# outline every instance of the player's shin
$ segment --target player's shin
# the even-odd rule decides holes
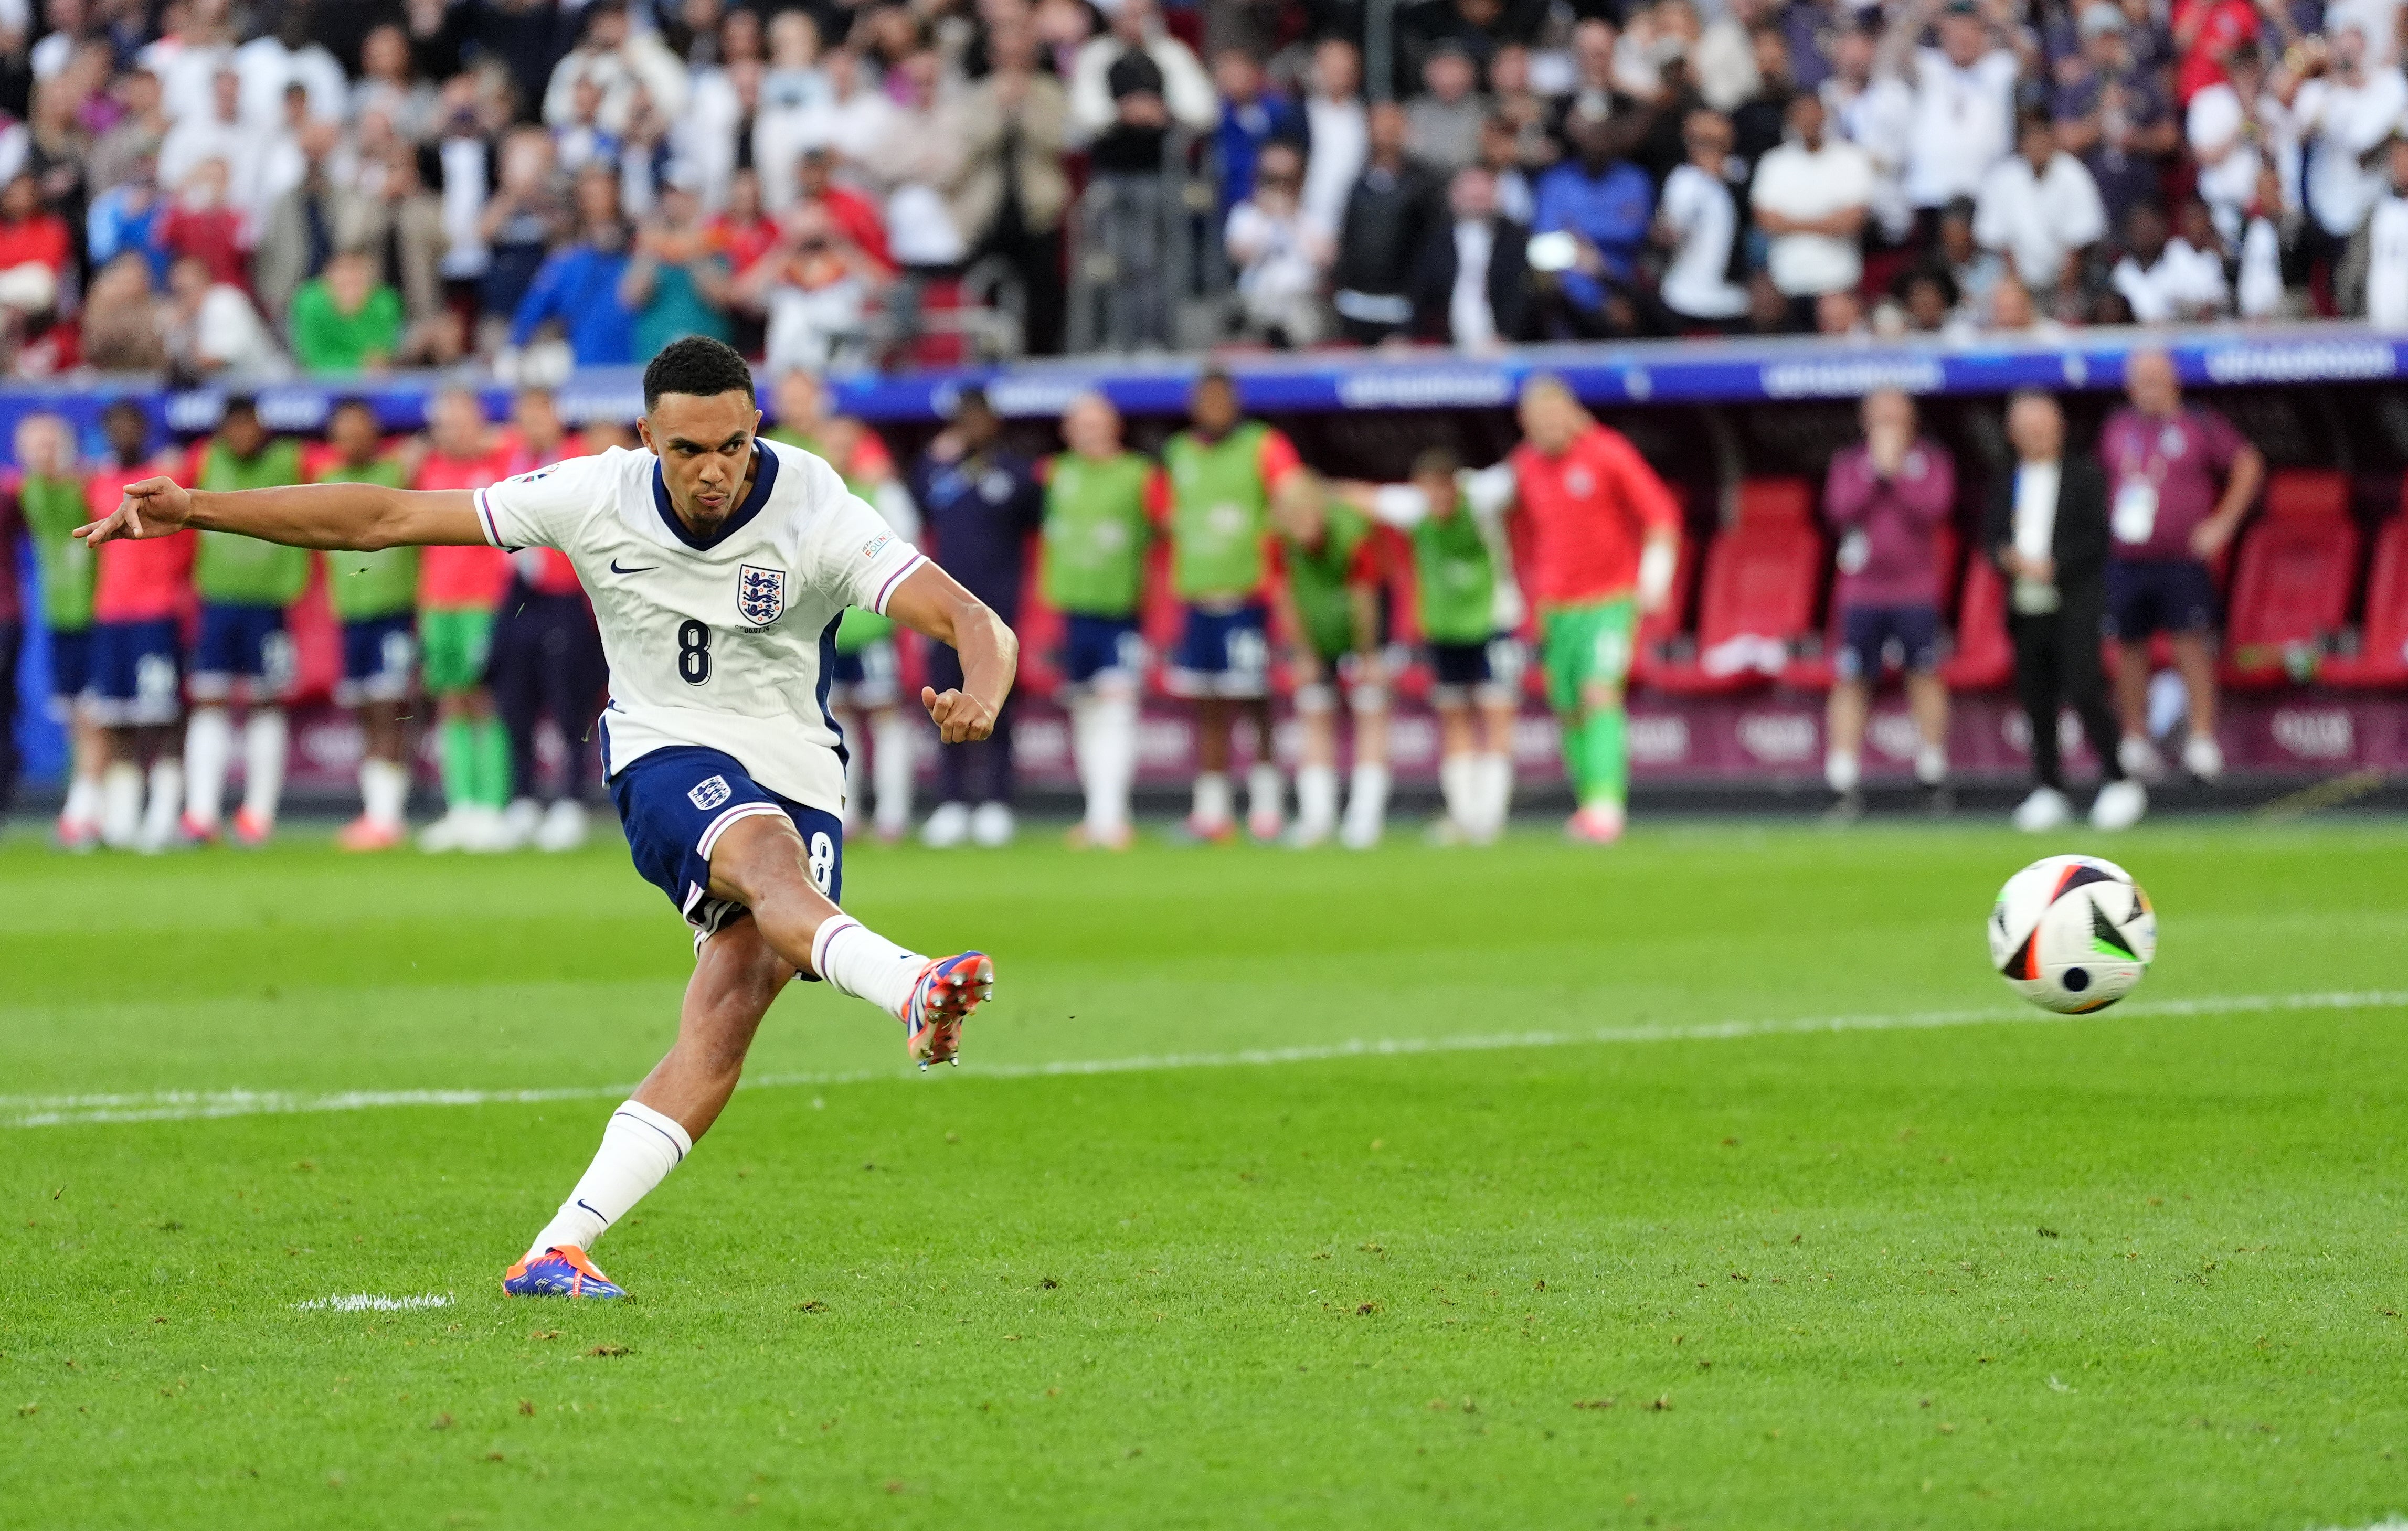
[[[112,849],[131,849],[140,830],[143,806],[143,774],[140,766],[130,760],[112,761],[105,769],[101,780],[99,814],[99,833],[103,844]]]
[[[253,708],[247,721],[245,731],[245,787],[243,810],[250,823],[262,828],[272,825],[278,814],[285,775],[289,740],[286,715],[280,708]]]
[[[1099,762],[1096,794],[1089,798],[1090,824],[1107,833],[1118,833],[1129,824],[1131,794],[1138,765],[1140,720],[1138,698],[1132,692],[1115,689],[1102,692],[1093,699]]]
[[[194,708],[188,723],[183,756],[185,798],[183,811],[189,829],[195,834],[213,833],[220,823],[223,792],[233,749],[233,731],[228,709],[222,706],[207,706]]]
[[[1483,753],[1471,759],[1477,818],[1474,832],[1485,840],[1502,833],[1510,817],[1514,777],[1512,758],[1506,752]]]
[[[631,1099],[618,1107],[608,1123],[599,1150],[569,1196],[538,1236],[527,1252],[530,1260],[555,1247],[590,1250],[602,1234],[666,1178],[693,1148],[692,1140],[678,1121]]]

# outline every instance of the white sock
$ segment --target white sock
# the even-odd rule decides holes
[[[1109,794],[1111,779],[1111,746],[1103,736],[1107,726],[1105,700],[1091,692],[1078,696],[1069,704],[1073,762],[1084,806],[1083,823],[1091,837],[1115,829]]]
[[[184,751],[185,815],[200,824],[215,826],[221,819],[224,786],[232,754],[232,728],[228,710],[220,705],[194,708],[189,721]]]
[[[244,809],[255,820],[271,824],[278,815],[286,767],[289,739],[286,717],[281,708],[253,707],[247,720],[244,737],[245,780]]]
[[[1949,759],[1944,746],[1926,743],[1918,746],[1914,767],[1918,781],[1925,786],[1939,785],[1947,780],[1949,773]]]
[[[909,828],[913,796],[915,733],[912,720],[897,708],[876,714],[871,721],[872,775],[875,790],[875,823],[882,833],[899,836]]]
[[[1227,777],[1224,772],[1200,772],[1195,780],[1191,817],[1199,827],[1216,829],[1230,823],[1232,812],[1231,786]]]
[[[1842,794],[1856,790],[1859,786],[1861,779],[1860,756],[1856,753],[1834,749],[1826,754],[1826,782],[1833,792]]]
[[[1098,738],[1103,747],[1104,767],[1101,783],[1108,827],[1118,831],[1131,821],[1131,798],[1139,764],[1140,735],[1140,716],[1138,697],[1129,694],[1107,694],[1096,699]]]
[[[368,822],[379,826],[396,829],[403,825],[408,785],[408,770],[399,763],[368,756],[361,765],[359,777],[364,814]]]
[[[1331,765],[1305,764],[1296,772],[1297,834],[1308,838],[1326,836],[1334,829],[1338,817],[1339,793],[1337,769]],[[1250,790],[1257,812],[1261,799]]]
[[[590,1251],[600,1236],[664,1179],[694,1148],[690,1137],[677,1121],[631,1099],[618,1107],[607,1124],[599,1149],[571,1194],[527,1251],[530,1259],[554,1247],[573,1247]]]
[[[823,923],[815,934],[811,954],[811,968],[837,992],[867,1000],[900,1021],[919,976],[929,959],[881,937],[850,916],[840,915]]]
[[[1284,780],[1279,766],[1267,761],[1262,761],[1250,767],[1247,782],[1249,819],[1274,823],[1284,817]]]
[[[79,831],[92,827],[100,819],[102,790],[99,779],[79,775],[71,780],[61,817],[62,824],[68,828]]]
[[[100,785],[99,831],[103,844],[121,850],[133,844],[139,831],[142,815],[143,773],[138,766],[129,761],[114,761],[105,767]]]
[[[179,759],[169,757],[155,761],[150,770],[149,799],[138,837],[156,845],[164,845],[174,836],[179,815],[186,804],[184,766]]]
[[[1501,833],[1509,820],[1514,781],[1514,766],[1511,754],[1493,753],[1476,756],[1473,779],[1479,815],[1478,828],[1484,836]]]
[[[1457,754],[1442,757],[1439,767],[1439,777],[1443,805],[1448,818],[1458,827],[1467,830],[1477,829],[1480,820],[1474,801],[1477,757],[1469,754]]]
[[[1376,839],[1383,823],[1390,784],[1390,770],[1383,763],[1359,762],[1354,766],[1350,780],[1346,810],[1347,830],[1351,837],[1359,840]]]

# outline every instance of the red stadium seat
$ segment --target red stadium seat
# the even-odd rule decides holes
[[[2303,655],[2312,663],[2324,640],[2340,630],[2345,620],[2358,549],[2358,532],[2349,514],[2349,479],[2337,470],[2280,472],[2270,481],[2264,517],[2248,532],[2239,550],[2229,606],[2224,684],[2254,689],[2286,682],[2292,656]]]
[[[1955,651],[1942,666],[1942,677],[1952,691],[1967,692],[1995,690],[2007,684],[2014,675],[2014,652],[2007,624],[2007,586],[2003,576],[1990,560],[1977,551],[1968,562],[1957,609]]]
[[[2392,517],[2376,537],[2367,594],[2361,646],[2357,655],[2329,661],[2320,668],[2319,679],[2332,684],[2354,687],[2408,688],[2408,484],[2403,484],[2403,513]]]
[[[1727,693],[1764,684],[1785,665],[1790,650],[1812,630],[1824,558],[1823,542],[1813,521],[1811,487],[1801,479],[1751,479],[1741,486],[1737,522],[1715,535],[1706,553],[1697,654],[1656,668],[1647,679],[1658,689],[1685,695]]]

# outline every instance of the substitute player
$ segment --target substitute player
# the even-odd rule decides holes
[[[1275,494],[1314,491],[1291,482],[1303,464],[1285,436],[1262,422],[1243,421],[1235,384],[1225,373],[1208,372],[1198,379],[1190,395],[1191,427],[1168,440],[1163,455],[1172,489],[1169,525],[1173,592],[1185,606],[1182,634],[1169,677],[1170,690],[1196,704],[1199,765],[1188,828],[1199,839],[1223,839],[1234,833],[1229,771],[1233,716],[1242,710],[1254,723],[1256,747],[1248,784],[1248,830],[1257,840],[1276,839],[1283,824],[1284,780],[1273,755],[1268,684],[1269,506]]]
[[[1681,515],[1677,502],[1627,438],[1592,420],[1561,379],[1541,374],[1525,384],[1518,406],[1526,441],[1510,455],[1520,509],[1530,524],[1531,588],[1538,603],[1549,697],[1561,727],[1565,761],[1580,804],[1566,830],[1575,839],[1602,844],[1619,839],[1626,823],[1627,774],[1624,688],[1634,652],[1637,618],[1667,598],[1677,562]]]
[[[1526,613],[1501,519],[1513,498],[1512,470],[1504,465],[1476,473],[1465,469],[1451,448],[1425,450],[1414,461],[1411,482],[1392,485],[1353,484],[1343,489],[1350,500],[1407,533],[1412,547],[1416,608],[1434,679],[1430,698],[1440,725],[1440,780],[1447,816],[1437,828],[1439,839],[1490,843],[1501,833],[1509,817],[1513,781],[1512,737],[1526,661],[1518,632]]]
[[[838,628],[829,702],[853,743],[847,752],[847,828],[856,831],[864,806],[874,804],[869,823],[881,841],[895,842],[910,831],[917,723],[903,708],[900,659],[892,620],[858,608],[849,608]],[[900,536],[916,542],[922,530],[918,509],[883,442],[858,421],[826,414],[824,389],[814,374],[793,368],[780,377],[775,393],[778,424],[767,437],[810,451],[834,466],[853,494],[872,505]]]
[[[1101,393],[1078,394],[1063,411],[1062,430],[1068,448],[1041,465],[1046,487],[1040,549],[1040,587],[1047,602],[1065,616],[1064,698],[1071,715],[1073,755],[1084,799],[1084,818],[1069,831],[1072,846],[1126,850],[1134,841],[1129,803],[1139,759],[1140,694],[1148,656],[1138,622],[1154,520],[1169,507],[1168,480],[1154,462],[1124,447],[1122,417]]]
[[[356,715],[363,730],[365,746],[359,772],[363,813],[338,833],[337,844],[349,851],[375,851],[397,847],[405,837],[408,779],[406,722],[417,655],[414,619],[420,559],[416,547],[399,546],[370,551],[329,551],[323,554],[329,604],[341,630],[343,672],[335,699]],[[372,484],[394,490],[406,486],[411,469],[401,454],[386,451],[373,408],[362,399],[337,402],[329,416],[329,445],[309,463],[309,481]]]
[[[498,608],[493,637],[490,687],[509,745],[510,783],[504,818],[508,842],[557,853],[582,846],[588,828],[584,799],[596,751],[594,731],[606,679],[600,641],[589,603],[571,562],[555,549],[526,549],[511,556],[509,582]],[[527,387],[514,397],[505,476],[524,474],[585,452],[569,436],[550,390]],[[538,723],[549,716],[564,746],[563,769],[547,800],[536,746]]]
[[[1348,850],[1374,848],[1383,834],[1389,780],[1387,759],[1387,691],[1379,666],[1379,576],[1370,518],[1346,499],[1326,495],[1309,474],[1297,476],[1300,492],[1281,496],[1272,507],[1286,577],[1279,596],[1293,642],[1294,701],[1303,737],[1297,780],[1297,814],[1289,842],[1300,848],[1317,846],[1337,830]],[[1354,755],[1343,828],[1339,827],[1338,705],[1341,691],[1353,718]]]
[[[623,1296],[586,1257],[589,1247],[687,1155],[730,1098],[759,1021],[789,980],[811,976],[900,1020],[910,1057],[923,1064],[955,1059],[962,1023],[992,993],[993,963],[975,951],[933,961],[880,937],[840,910],[843,784],[840,735],[817,699],[824,642],[848,604],[884,613],[962,653],[968,684],[941,694],[924,687],[921,703],[949,742],[986,734],[1011,683],[1017,646],[1010,628],[894,532],[818,458],[758,439],[752,377],[740,355],[720,342],[691,336],[669,344],[645,369],[644,450],[575,459],[480,491],[404,492],[366,485],[327,485],[226,495],[187,492],[162,478],[131,486],[122,506],[90,534],[96,542],[166,536],[188,524],[322,549],[425,545],[556,548],[570,556],[594,597],[609,656],[613,695],[600,729],[608,775],[637,866],[687,918],[698,952],[674,1047],[609,1121],[593,1165],[503,1283],[515,1295]]]
[[[108,847],[154,853],[172,846],[185,802],[180,728],[182,650],[179,621],[190,602],[195,537],[180,534],[141,541],[112,541],[93,547],[95,565],[89,708],[106,746],[100,817],[100,841]],[[129,484],[165,481],[150,450],[150,422],[140,405],[122,398],[106,408],[101,422],[114,460],[93,473],[84,483],[86,506],[93,522],[106,522],[119,508]],[[149,780],[148,806],[143,793],[146,764]]]
[[[294,652],[287,626],[287,610],[304,593],[310,574],[308,552],[229,533],[208,531],[200,534],[192,579],[200,600],[200,623],[188,687],[192,706],[184,751],[187,799],[181,832],[188,841],[213,841],[220,834],[223,794],[234,747],[231,705],[238,689],[247,708],[243,737],[245,792],[233,826],[238,843],[257,846],[273,833],[289,751],[289,731],[282,704],[294,678]],[[270,436],[251,398],[228,398],[218,433],[199,452],[194,471],[195,487],[213,493],[296,485],[303,481],[298,443]]]
[[[98,837],[105,743],[84,697],[89,684],[95,570],[92,550],[72,532],[87,519],[83,484],[74,470],[74,439],[71,428],[57,415],[35,414],[21,422],[15,436],[16,455],[22,471],[16,486],[16,498],[33,551],[49,652],[51,715],[68,730],[71,780],[56,829],[60,846],[70,851],[91,850]]]
[[[436,708],[446,813],[419,835],[422,851],[504,851],[511,845],[503,814],[511,792],[509,746],[487,684],[496,611],[510,578],[508,555],[494,546],[433,545],[421,558],[418,600],[423,683]],[[475,393],[456,386],[438,393],[428,407],[430,446],[414,479],[418,491],[469,493],[502,479],[509,464],[489,437],[482,407]]]

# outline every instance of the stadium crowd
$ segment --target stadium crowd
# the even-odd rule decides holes
[[[2408,325],[2408,89],[2399,0],[1901,0],[1861,7],[1836,0],[1236,0],[1162,12],[1156,0],[812,0],[749,5],[724,0],[429,0],[338,6],[327,0],[6,0],[0,21],[0,367],[21,378],[88,368],[203,377],[498,361],[507,375],[556,377],[562,365],[640,362],[682,332],[725,336],[771,366],[945,359],[939,317],[985,305],[1007,312],[1025,349],[1164,347],[1235,337],[1279,345],[1447,343],[1719,332],[2045,332],[2065,324],[2347,314]]]

